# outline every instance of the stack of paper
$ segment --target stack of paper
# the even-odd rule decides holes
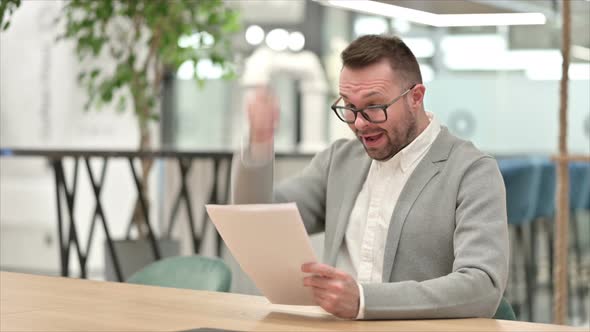
[[[207,205],[206,209],[214,224],[227,246],[239,264],[260,290],[272,303],[294,305],[317,305],[313,302],[311,289],[303,286],[303,279],[307,274],[301,272],[301,264],[317,261],[300,215],[295,203],[280,204],[236,205]]]

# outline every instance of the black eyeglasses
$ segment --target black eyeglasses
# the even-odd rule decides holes
[[[361,109],[357,109],[353,107],[337,105],[343,99],[340,97],[334,102],[331,108],[340,120],[346,123],[350,124],[355,122],[359,112],[363,117],[363,118],[372,123],[382,123],[387,121],[387,109],[414,88],[417,84],[414,84],[400,95],[387,104],[379,105],[372,105]]]

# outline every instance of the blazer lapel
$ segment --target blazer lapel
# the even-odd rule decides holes
[[[331,240],[331,244],[325,256],[326,258],[325,262],[332,265],[335,265],[338,252],[343,240],[344,235],[350,218],[349,217],[356,201],[356,199],[361,190],[367,175],[372,160],[367,156],[363,150],[361,155],[345,166],[338,169],[338,173],[333,176],[341,181],[342,195],[341,200],[341,204],[337,219],[337,222],[333,238],[331,239],[326,238],[326,241]]]
[[[414,170],[401,192],[391,219],[387,237],[384,256],[382,280],[387,283],[390,279],[397,250],[404,223],[413,205],[426,185],[440,170],[438,162],[446,160],[452,147],[451,137],[446,127],[442,127],[440,133],[433,143],[430,149]]]

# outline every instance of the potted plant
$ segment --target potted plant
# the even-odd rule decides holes
[[[222,0],[123,0],[119,1],[105,0],[71,0],[65,4],[58,22],[63,23],[64,31],[57,39],[74,41],[76,54],[85,67],[78,75],[78,80],[88,91],[88,100],[84,109],[98,108],[106,104],[114,104],[119,111],[125,111],[128,105],[134,110],[140,135],[138,151],[149,151],[153,146],[150,123],[160,118],[160,103],[163,79],[166,72],[174,72],[187,61],[196,67],[199,62],[206,59],[222,69],[226,78],[233,77],[230,43],[232,34],[240,30],[237,12],[226,6]],[[136,201],[132,217],[140,238],[147,234],[140,202]],[[143,197],[148,197],[148,177],[153,163],[153,159],[141,159]],[[194,78],[201,86],[205,81],[195,69]],[[104,58],[110,59],[113,68],[106,68]],[[123,258],[121,265],[126,265]]]

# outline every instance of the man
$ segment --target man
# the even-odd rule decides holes
[[[277,103],[265,89],[260,89],[248,106],[250,132],[249,143],[235,159],[233,174],[233,202],[239,204],[296,201],[308,232],[325,231],[324,263],[305,263],[301,270],[310,274],[302,282],[313,290],[314,298],[319,306],[338,317],[353,319],[407,319],[493,316],[506,286],[508,270],[508,237],[504,184],[495,160],[476,149],[473,145],[450,134],[433,114],[425,112],[423,103],[425,91],[417,61],[409,49],[399,38],[372,35],[361,37],[351,43],[341,54],[343,64],[339,84],[340,96],[332,107],[338,118],[348,124],[359,140],[338,140],[323,152],[318,153],[301,173],[273,188],[273,136],[278,117]]]

